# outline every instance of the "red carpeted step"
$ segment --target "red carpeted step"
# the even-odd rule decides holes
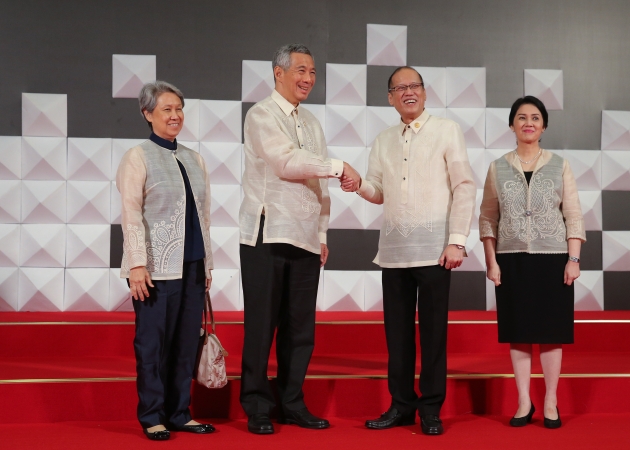
[[[92,421],[133,420],[135,416],[137,397],[135,382],[131,381],[0,384],[0,397],[3,401],[3,406],[0,410],[0,423],[39,423],[78,420]],[[349,379],[345,378],[319,379],[308,378],[304,384],[305,400],[313,413],[329,417],[347,417],[378,416],[389,407],[390,399],[386,379]],[[514,414],[517,403],[517,395],[513,378],[496,378],[486,379],[447,379],[447,397],[441,414],[446,417],[467,414],[494,414],[509,417]],[[578,378],[562,377],[558,390],[558,400],[562,414],[611,413],[630,414],[630,378]],[[246,417],[238,401],[240,380],[231,380],[224,389],[212,390],[193,384],[192,410],[195,417],[240,419]],[[537,377],[532,379],[531,393],[534,403],[540,408],[544,400],[544,379]]]
[[[133,313],[0,313],[0,398],[11,407],[0,409],[0,422],[79,420],[114,420],[125,414],[132,419],[135,409],[135,363],[133,355]],[[315,351],[309,370],[305,390],[315,411],[342,417],[365,414],[366,409],[376,416],[389,405],[386,378],[387,355],[381,313],[318,313]],[[626,312],[576,313],[575,345],[565,346],[560,394],[566,412],[607,411],[630,412],[630,347],[630,314]],[[516,395],[507,345],[496,342],[495,312],[451,312],[450,317],[448,349],[449,393],[444,411],[449,414],[461,414],[467,412],[512,414]],[[193,406],[199,413],[211,417],[241,417],[243,413],[238,403],[238,380],[232,380],[228,388],[213,391],[195,386]],[[227,358],[228,376],[236,379],[240,373],[240,354],[243,336],[242,313],[217,313],[219,336],[231,355]],[[536,355],[533,366],[534,377],[540,377],[540,366]],[[534,382],[540,394],[544,392],[542,379],[536,378]],[[272,349],[270,375],[275,372],[275,357]]]

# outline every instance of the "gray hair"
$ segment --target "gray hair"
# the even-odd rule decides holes
[[[291,53],[300,53],[305,54],[310,56],[314,59],[309,49],[305,45],[297,43],[287,44],[277,49],[273,56],[272,63],[272,69],[275,69],[276,66],[281,67],[284,71],[288,70],[291,64]]]
[[[178,96],[181,101],[183,108],[184,104],[184,97],[182,92],[175,86],[165,81],[156,80],[145,84],[142,88],[138,97],[139,105],[141,114],[145,121],[144,111],[151,113],[153,112],[157,104],[158,99],[161,94],[169,92]],[[151,123],[147,120],[148,125],[152,129]]]

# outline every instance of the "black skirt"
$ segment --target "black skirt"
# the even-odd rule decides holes
[[[544,254],[511,253],[507,254],[497,254],[496,259],[501,271],[501,286],[495,287],[496,297],[499,343],[559,344],[574,342],[574,285],[568,286],[564,283],[564,271],[568,258],[568,254]]]

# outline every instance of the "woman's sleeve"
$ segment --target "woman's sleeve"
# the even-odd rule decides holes
[[[500,218],[500,213],[497,189],[496,188],[496,170],[494,162],[489,167],[484,186],[483,198],[480,208],[479,229],[480,235],[480,239],[491,238],[498,239],[498,226]]]
[[[561,208],[565,221],[567,236],[567,240],[572,238],[579,239],[583,242],[586,242],[585,226],[580,203],[576,182],[568,161],[564,159],[563,174],[563,195]]]
[[[147,256],[145,240],[145,230],[142,213],[144,202],[144,191],[146,179],[146,168],[141,147],[134,147],[126,152],[121,161],[117,171],[116,180],[116,185],[121,195],[121,220],[124,242],[123,240],[124,258],[127,260],[122,262],[122,267],[129,269],[147,265]]]

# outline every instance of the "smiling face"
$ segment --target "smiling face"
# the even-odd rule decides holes
[[[408,124],[421,115],[424,110],[426,98],[426,92],[423,86],[416,90],[407,89],[403,92],[389,91],[388,98],[390,105],[394,106],[404,123]],[[392,76],[391,88],[402,85],[409,85],[415,83],[421,83],[422,81],[418,73],[414,70],[405,68],[400,70]]]
[[[153,132],[158,136],[172,142],[177,136],[183,127],[184,117],[182,102],[176,94],[169,92],[165,92],[158,97],[156,106],[152,112],[144,111],[143,112],[147,121],[151,122]]]
[[[531,144],[540,140],[541,135],[545,129],[542,115],[539,109],[532,104],[523,104],[517,111],[514,117],[514,120],[510,127],[515,134],[518,142],[521,143]]]
[[[315,83],[316,77],[315,65],[312,56],[305,54],[295,52],[291,54],[291,65],[286,71],[279,66],[274,67],[275,82],[276,84],[275,88],[285,99],[295,106],[299,103],[307,99]]]

